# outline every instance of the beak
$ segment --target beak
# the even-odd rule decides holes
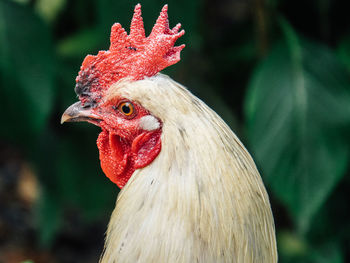
[[[61,118],[61,124],[65,123],[66,122],[77,122],[86,121],[91,123],[97,125],[101,119],[100,117],[92,112],[91,107],[83,107],[80,101],[78,101],[66,109]]]

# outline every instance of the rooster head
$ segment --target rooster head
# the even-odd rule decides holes
[[[69,107],[62,116],[61,122],[86,121],[101,127],[102,129],[97,141],[102,169],[108,178],[122,188],[127,182],[135,170],[145,167],[153,161],[159,153],[161,148],[161,138],[162,122],[142,105],[139,101],[134,101],[116,90],[116,86],[120,87],[124,83],[130,83],[154,76],[160,71],[180,60],[180,52],[185,45],[174,46],[176,40],[184,34],[183,30],[179,32],[181,25],[177,24],[173,29],[169,28],[167,5],[164,6],[149,36],[146,38],[141,13],[141,5],[137,4],[135,8],[130,28],[129,36],[119,23],[112,25],[109,50],[99,52],[96,56],[88,55],[83,62],[76,80],[75,91],[80,100]]]

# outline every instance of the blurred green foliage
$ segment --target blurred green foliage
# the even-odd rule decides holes
[[[311,1],[275,0],[258,0],[182,1],[168,0],[171,26],[181,22],[187,34],[179,41],[187,46],[182,53],[182,61],[164,72],[186,86],[218,112],[244,141],[257,163],[270,194],[276,223],[280,262],[340,263],[350,261],[350,213],[347,205],[349,201],[350,90],[350,22],[346,12],[350,7],[346,1],[315,0]],[[67,209],[76,209],[83,215],[86,222],[108,217],[112,211],[118,190],[103,174],[99,166],[98,153],[95,143],[99,129],[86,124],[59,125],[61,112],[76,100],[73,90],[75,77],[86,54],[93,54],[108,47],[110,26],[118,20],[127,30],[136,1],[95,0],[36,0],[0,0],[0,88],[2,120],[0,140],[22,152],[34,166],[41,183],[41,195],[36,207],[38,234],[43,245],[50,246],[63,225],[64,213]],[[160,0],[142,2],[146,32],[149,32],[163,4]]]

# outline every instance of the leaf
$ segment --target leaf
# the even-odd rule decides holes
[[[115,184],[111,183],[101,170],[98,155],[98,151],[96,145],[96,133],[88,133],[96,128],[88,126],[90,124],[83,124],[84,129],[80,132],[80,137],[65,137],[58,147],[58,155],[56,160],[55,179],[58,191],[67,204],[72,204],[82,208],[83,215],[89,220],[93,220],[102,216],[107,215],[112,211],[116,198],[116,194],[119,190]],[[85,147],[76,147],[76,142],[77,142]],[[72,131],[74,127],[66,127]],[[86,149],[91,149],[87,153]]]
[[[54,65],[53,50],[50,33],[44,23],[35,16],[29,7],[20,5],[6,1],[0,1],[0,81],[1,85],[0,96],[7,99],[2,101],[0,107],[1,113],[7,113],[2,115],[5,124],[1,130],[1,133],[8,137],[18,140],[23,137],[23,130],[29,136],[41,130],[46,122],[52,106],[54,91]]]
[[[335,263],[343,263],[344,261],[341,249],[339,245],[336,241],[330,239],[325,243],[321,245],[311,244],[307,244],[305,240],[294,233],[289,232],[285,231],[280,231],[278,235],[279,253],[279,261],[286,263],[296,263],[294,262],[303,263],[326,263],[330,262]]]
[[[330,241],[322,246],[316,248],[310,253],[309,258],[310,256],[310,261],[314,263],[330,263],[328,262],[337,263],[341,263],[345,262],[342,253],[340,246],[336,243],[331,240]]]
[[[67,125],[61,126],[60,131],[66,136],[58,135],[52,130],[45,131],[42,135],[42,139],[30,155],[38,165],[38,172],[40,181],[43,187],[43,193],[40,197],[36,211],[37,223],[41,245],[50,246],[54,240],[57,233],[61,232],[64,225],[64,215],[68,208],[79,211],[79,214],[88,222],[109,216],[114,206],[118,191],[117,186],[109,181],[102,171],[100,167],[96,142],[98,128],[86,123],[77,123],[74,125]]]
[[[277,238],[279,249],[279,255],[286,258],[303,257],[305,257],[309,252],[309,248],[306,242],[298,236],[293,233],[287,231],[281,230],[283,231],[278,232]]]
[[[48,22],[52,22],[55,19],[66,4],[66,0],[37,0],[35,3],[35,7],[37,11],[44,20]]]
[[[345,65],[347,68],[349,72],[350,70],[350,36],[347,36],[340,41],[338,46],[337,49],[337,54],[339,58]]]
[[[39,200],[37,204],[36,209],[37,225],[39,229],[39,241],[42,247],[50,247],[54,239],[62,224],[62,205],[58,199],[58,197],[48,191],[43,191],[42,195]]]
[[[344,175],[347,166],[349,150],[347,133],[350,123],[350,83],[349,76],[337,60],[332,51],[322,45],[298,38],[290,27],[285,27],[286,40],[275,46],[271,51],[270,55],[259,64],[254,73],[250,82],[245,102],[246,126],[251,147],[264,176],[266,182],[278,199],[285,204],[299,231],[304,232],[308,230],[313,216],[325,201],[334,187]]]

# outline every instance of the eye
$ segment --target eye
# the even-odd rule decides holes
[[[126,116],[131,116],[134,112],[134,107],[132,103],[130,102],[123,102],[119,104],[118,109],[120,112]]]

